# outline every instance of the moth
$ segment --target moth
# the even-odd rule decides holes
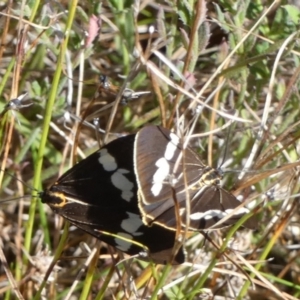
[[[60,215],[82,230],[130,255],[137,255],[144,259],[148,258],[155,263],[164,264],[168,262],[175,264],[183,263],[185,258],[183,245],[179,247],[174,254],[174,247],[176,240],[176,230],[182,231],[187,226],[188,231],[196,231],[208,229],[231,213],[231,216],[216,228],[232,225],[250,210],[244,207],[237,208],[242,204],[234,196],[220,186],[221,175],[219,171],[205,165],[191,148],[183,149],[180,139],[168,129],[158,126],[146,126],[133,135],[128,135],[117,139],[109,143],[74,166],[58,179],[51,187],[40,194],[42,202],[48,204],[54,212]],[[255,218],[250,218],[243,225],[249,228],[255,228]],[[187,204],[191,211],[187,215]]]
[[[204,164],[196,153],[190,148],[183,149],[182,145],[178,136],[163,127],[157,126],[149,126],[140,130],[137,134],[135,139],[134,160],[135,172],[138,184],[138,189],[139,207],[142,214],[144,223],[149,225],[155,223],[172,230],[176,230],[177,224],[176,216],[174,208],[174,201],[178,202],[182,225],[185,226],[188,218],[189,230],[194,230],[207,229],[214,225],[231,213],[234,213],[231,217],[215,228],[218,228],[234,224],[245,214],[249,213],[249,209],[242,207],[234,212],[237,207],[241,206],[241,202],[232,194],[227,191],[220,186],[222,175],[220,171]],[[250,218],[243,225],[253,230],[256,226],[255,218]],[[189,215],[186,214],[187,206],[187,195],[190,209]],[[186,176],[186,185],[183,177]],[[176,199],[174,199],[174,191],[176,195]]]

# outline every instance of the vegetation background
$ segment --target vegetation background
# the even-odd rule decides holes
[[[238,0],[234,1],[175,0],[42,1],[0,1],[1,46],[0,51],[0,134],[1,176],[1,201],[30,194],[32,187],[40,191],[53,183],[57,177],[74,164],[73,153],[78,161],[99,148],[93,119],[99,118],[98,128],[114,134],[105,136],[99,133],[100,140],[107,141],[119,135],[135,132],[145,124],[161,124],[170,128],[193,128],[193,135],[190,144],[207,164],[225,169],[224,186],[248,202],[255,200],[254,212],[257,216],[258,229],[254,232],[232,228],[210,232],[210,243],[199,233],[192,235],[186,243],[187,263],[177,266],[157,266],[135,259],[131,259],[69,225],[35,197],[2,203],[0,211],[0,299],[282,299],[300,299],[300,234],[298,165],[300,128],[299,81],[299,1]],[[111,83],[106,90],[101,83],[100,75],[108,76]],[[78,125],[83,117],[86,123]],[[136,94],[145,91],[149,94]]]

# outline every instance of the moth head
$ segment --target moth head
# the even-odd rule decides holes
[[[222,172],[221,174],[219,170],[209,167],[206,167],[206,169],[200,179],[200,185],[215,185],[219,186],[221,182],[222,176]]]
[[[66,199],[64,194],[59,192],[54,192],[47,190],[42,192],[39,195],[41,199],[42,203],[46,203],[47,204],[51,207],[63,207],[66,203]]]

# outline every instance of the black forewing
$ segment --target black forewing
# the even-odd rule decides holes
[[[129,204],[126,200],[120,201],[121,191],[113,186],[111,180],[111,176],[115,171],[110,172],[103,169],[103,165],[99,161],[99,153],[101,149],[105,148],[111,156],[113,156],[118,167],[129,171],[125,176],[128,180],[134,184],[133,189],[136,189],[136,182],[133,167],[133,147],[135,135],[129,135],[117,139],[111,142],[104,147],[89,156],[75,165],[63,175],[58,180],[50,189],[50,191],[54,191],[58,190],[67,196],[89,204],[99,206],[100,200],[102,209],[108,208],[109,209],[128,207],[128,204],[132,206],[133,210],[136,206],[137,200],[135,196]]]
[[[107,218],[101,219],[107,221],[106,225],[101,222],[102,226],[99,226],[99,218],[103,218],[103,211],[99,208],[93,208],[93,213],[91,213],[89,208],[85,209],[81,207],[76,207],[76,204],[69,204],[56,212],[58,213],[70,221],[74,225],[102,241],[110,245],[118,248],[118,243],[116,240],[119,233],[125,231],[120,228],[120,223],[118,223],[118,217],[114,216],[114,212],[110,212]],[[139,255],[146,251],[148,255],[145,257],[140,257],[147,259],[147,256],[156,263],[165,264],[171,260],[176,233],[158,225],[154,224],[150,227],[143,225],[137,230],[143,234],[139,236],[134,237],[133,241],[130,245],[127,251],[122,251],[129,255]],[[185,260],[185,256],[183,246],[178,251],[172,262],[174,264],[182,264]],[[81,211],[84,222],[79,222],[77,216],[78,216],[77,211]],[[125,213],[122,217],[126,218]],[[96,214],[100,217],[95,218]]]
[[[121,227],[122,221],[128,219],[130,214],[141,216],[137,203],[137,185],[133,167],[133,148],[135,135],[128,135],[128,136],[117,139],[108,144],[104,147],[81,161],[59,178],[57,182],[47,191],[42,194],[42,201],[50,205],[53,210],[81,229],[113,246],[119,245],[116,236],[121,233],[125,230]],[[160,263],[167,262],[170,258],[175,239],[175,233],[157,225],[150,227],[141,224],[137,231],[137,235],[133,236],[133,240],[139,244],[145,245],[149,250],[149,255],[155,262]],[[104,169],[102,164],[99,161],[99,154],[102,149],[106,149],[109,154],[114,158],[118,169],[126,170],[126,173],[123,174],[132,185],[131,191],[132,195],[130,201],[122,199],[122,191],[114,186],[111,179],[116,170],[109,171]],[[133,255],[140,254],[144,249],[133,242],[130,247],[123,252]],[[184,253],[182,247],[173,262],[180,263],[184,262]],[[55,195],[59,195],[62,194],[66,201],[63,205],[56,205],[61,199],[56,199]]]

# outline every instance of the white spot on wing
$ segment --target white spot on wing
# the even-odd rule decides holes
[[[120,238],[115,237],[116,246],[118,249],[124,252],[127,252],[130,248],[132,243],[130,242],[133,238],[133,236],[129,234],[122,232],[117,233],[117,234]]]
[[[164,156],[167,160],[171,160],[173,157],[177,148],[177,146],[179,142],[179,137],[177,136],[173,133],[171,133],[170,136],[171,140],[167,145]]]
[[[101,149],[99,152],[100,156],[98,160],[102,166],[103,166],[104,170],[109,171],[113,171],[117,169],[117,164],[114,157],[108,153],[107,149]]]
[[[132,198],[134,195],[132,191],[134,184],[123,175],[129,173],[129,171],[124,169],[119,169],[111,176],[111,180],[114,186],[120,190],[121,190],[122,194],[121,195],[122,198],[127,201],[130,202]]]
[[[179,211],[180,216],[182,216],[186,211],[186,209],[184,208],[180,208]]]
[[[170,133],[170,140],[168,143],[163,157],[156,161],[155,165],[157,166],[157,169],[153,176],[151,191],[154,197],[158,196],[162,189],[164,183],[169,176],[170,174],[170,166],[168,162],[169,161],[174,157],[176,150],[180,140],[178,136],[173,133]],[[176,184],[176,180],[174,180],[174,184]]]
[[[215,217],[216,217],[221,220],[223,218],[232,212],[235,209],[228,209],[224,211],[216,210],[209,210],[205,212],[198,212],[190,215],[190,219],[193,220],[197,220],[202,219],[209,220]],[[246,208],[241,208],[237,210],[233,216],[237,215],[244,214],[248,213],[250,211]]]
[[[230,214],[231,212],[235,211],[234,215],[246,214],[250,212],[250,210],[249,209],[245,207],[242,207],[237,210],[235,209],[226,209],[225,212],[226,214]]]
[[[134,236],[139,236],[143,234],[144,233],[140,232],[137,231],[139,227],[143,225],[143,223],[140,216],[139,215],[128,212],[127,213],[129,218],[122,221],[121,224],[121,228],[123,229]]]
[[[170,169],[170,168],[169,164],[165,158],[160,158],[155,164],[158,168],[153,177],[153,184],[151,188],[151,191],[154,196],[157,196],[160,192],[163,186],[163,184],[164,180],[168,177]]]

